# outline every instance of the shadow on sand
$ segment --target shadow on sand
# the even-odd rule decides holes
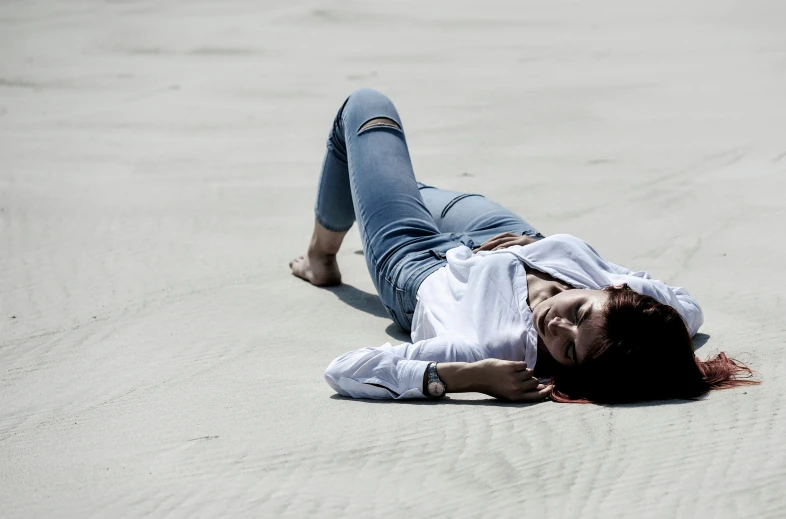
[[[710,335],[703,333],[697,333],[693,338],[693,347],[694,351],[698,350],[706,344],[710,340]]]
[[[325,287],[324,289],[334,294],[344,303],[356,309],[367,313],[376,317],[390,319],[390,317],[376,294],[366,292],[348,284],[343,284],[335,287]],[[390,337],[398,341],[405,342],[410,342],[410,337],[408,333],[393,322],[384,330]]]
[[[549,402],[550,400],[532,403],[520,402],[508,402],[492,398],[482,399],[464,399],[456,395],[448,396],[440,400],[420,399],[385,400],[367,399],[359,399],[333,394],[329,398],[333,400],[345,401],[360,404],[383,405],[387,404],[410,405],[454,405],[500,407],[529,407]],[[594,404],[597,408],[618,409],[663,406],[673,406],[691,404],[701,400],[706,397],[702,397],[695,400],[686,400],[682,399],[649,401],[619,404]],[[563,405],[582,405],[580,404],[559,404]]]
[[[480,406],[505,407],[527,407],[539,404],[542,402],[530,403],[518,403],[501,401],[490,397],[486,399],[462,399],[459,395],[447,396],[441,400],[421,399],[384,400],[368,399],[357,399],[349,397],[345,397],[337,394],[332,394],[329,399],[351,402],[361,404],[366,404],[379,405],[390,404],[423,405],[427,406],[436,405],[457,405]]]
[[[335,400],[345,401],[360,404],[382,405],[387,404],[410,405],[453,405],[499,407],[529,407],[550,402],[550,400],[530,403],[524,402],[508,402],[492,398],[482,399],[463,399],[458,395],[448,396],[440,400],[422,399],[383,400],[369,399],[359,399],[333,394],[328,398]],[[677,406],[694,403],[703,400],[706,396],[691,400],[680,399],[666,400],[660,400],[615,404],[590,404],[599,408],[612,409],[640,408],[645,407]],[[563,405],[583,405],[581,404],[559,404]]]

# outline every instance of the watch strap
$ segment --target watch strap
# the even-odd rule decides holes
[[[447,392],[447,387],[445,383],[439,378],[437,370],[437,362],[433,362],[428,365],[427,371],[428,375],[428,380],[427,387],[433,383],[437,383],[439,385],[443,388],[442,394],[438,395],[433,395],[429,390],[428,392],[429,396],[433,398],[439,398],[444,396]]]

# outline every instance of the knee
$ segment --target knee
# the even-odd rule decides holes
[[[365,104],[371,103],[376,104],[388,104],[393,105],[392,101],[383,93],[377,90],[371,88],[367,88],[360,88],[352,92],[348,98],[348,103]]]
[[[387,127],[401,130],[402,126],[400,118],[393,102],[384,94],[376,90],[368,88],[362,88],[353,92],[348,98],[344,106],[343,115],[348,125],[356,134],[364,130],[376,127]]]

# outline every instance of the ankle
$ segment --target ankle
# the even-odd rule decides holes
[[[309,252],[319,256],[335,256],[338,252],[345,236],[347,232],[337,232],[331,231],[325,228],[316,221],[309,248]]]
[[[335,261],[336,257],[336,253],[327,252],[317,247],[312,243],[307,251],[307,255],[310,260],[316,260],[324,262],[329,261]]]

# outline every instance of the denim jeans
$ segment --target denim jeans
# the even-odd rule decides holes
[[[498,233],[509,232],[543,238],[532,226],[517,215],[480,195],[446,191],[417,182],[414,175],[401,120],[392,102],[380,92],[369,89],[361,89],[352,93],[339,110],[330,132],[320,178],[315,209],[316,220],[324,227],[335,232],[345,232],[357,221],[368,268],[380,298],[392,319],[405,330],[410,331],[419,286],[427,276],[446,263],[445,255],[448,250],[462,244],[474,248]]]

